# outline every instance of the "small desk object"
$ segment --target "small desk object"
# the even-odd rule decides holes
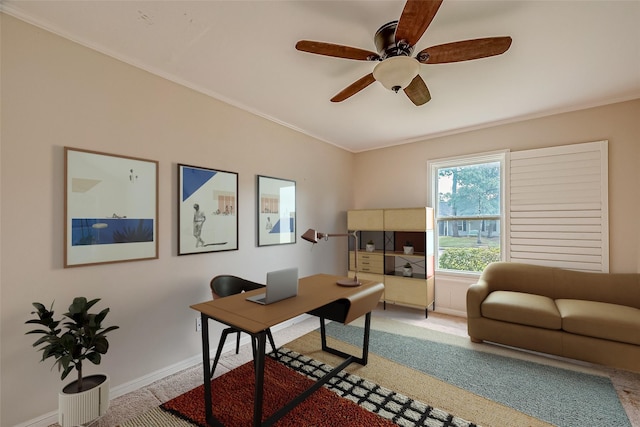
[[[363,280],[360,287],[341,287],[335,283],[344,277],[322,274],[300,278],[298,295],[269,305],[261,305],[246,301],[246,297],[262,292],[257,290],[192,305],[191,309],[201,312],[205,408],[207,424],[211,426],[223,426],[213,415],[212,404],[208,321],[211,319],[243,331],[251,335],[257,342],[254,364],[255,370],[255,381],[253,426],[270,426],[354,361],[362,365],[367,365],[371,312],[380,300],[384,287],[383,283]],[[263,422],[262,415],[266,337],[266,333],[269,328],[305,313],[320,317],[322,349],[345,359],[342,363],[313,385]],[[327,346],[326,341],[325,318],[347,324],[365,314],[365,323],[362,356],[357,357]]]

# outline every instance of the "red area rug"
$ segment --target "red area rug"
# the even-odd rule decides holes
[[[274,426],[283,427],[301,427],[305,426],[330,427],[340,426],[363,427],[383,427],[396,426],[392,422],[362,408],[352,401],[345,399],[322,387],[278,421]],[[253,367],[253,362],[249,362],[217,378],[212,381],[213,414],[223,425],[233,427],[252,426],[253,400],[255,379]],[[263,413],[263,421],[303,391],[312,385],[313,381],[268,357],[265,361]],[[192,390],[163,404],[161,408],[199,426],[206,427],[203,385]]]

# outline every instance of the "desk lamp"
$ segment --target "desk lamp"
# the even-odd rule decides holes
[[[355,274],[353,280],[349,279],[344,279],[337,281],[337,284],[341,286],[360,286],[361,284],[358,279],[357,275],[358,267],[358,241],[357,232],[353,231],[352,233],[336,234],[331,234],[318,232],[313,229],[308,229],[301,237],[306,240],[314,244],[318,243],[318,241],[322,239],[326,240],[330,237],[338,237],[347,236],[354,237],[355,241],[355,255],[354,260]]]

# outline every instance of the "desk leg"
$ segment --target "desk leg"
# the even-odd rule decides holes
[[[370,338],[371,311],[365,315],[365,325],[363,343],[363,351],[360,365],[367,365],[368,361],[369,344]]]
[[[205,314],[201,313],[201,320],[202,328],[201,332],[202,340],[203,365],[204,373],[204,391],[205,413],[207,424],[211,425],[213,421],[211,389],[211,376],[210,365],[209,342],[208,318]]]
[[[257,427],[262,425],[263,398],[264,384],[265,355],[266,347],[266,331],[262,331],[256,335],[257,341],[257,350],[254,357],[255,377],[254,405],[253,426]]]
[[[325,319],[320,316],[321,330],[321,338],[322,350],[335,355],[345,358],[353,357],[353,361],[364,366],[368,363],[368,357],[370,334],[371,312],[368,312],[365,316],[365,322],[362,353],[362,357],[358,358],[354,356],[328,346],[326,340],[326,334]]]
[[[365,318],[365,328],[362,357],[358,358],[328,346],[326,342],[326,330],[323,317],[320,317],[321,325],[321,330],[322,350],[339,356],[345,359],[345,360],[303,392],[273,414],[264,422],[263,426],[270,426],[274,424],[281,418],[318,389],[328,382],[353,362],[363,365],[367,365],[369,344],[371,312],[368,312]],[[260,425],[255,423],[254,417],[254,425]],[[256,388],[256,397],[258,391]],[[264,337],[262,337],[263,341],[264,346]]]

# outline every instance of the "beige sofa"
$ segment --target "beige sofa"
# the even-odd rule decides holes
[[[470,286],[467,293],[468,334],[474,342],[488,341],[634,371],[640,373],[640,274],[615,274],[580,272],[556,268],[506,262],[495,262],[486,267],[477,283]]]

